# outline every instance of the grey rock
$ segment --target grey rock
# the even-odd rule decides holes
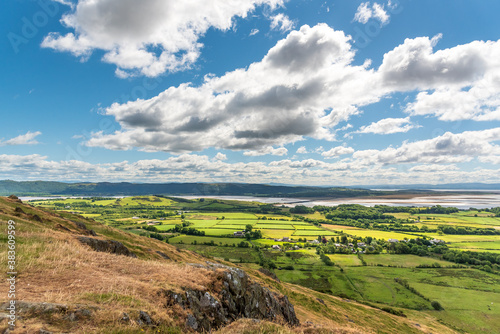
[[[19,213],[24,214],[26,213],[21,209],[23,208],[17,207],[15,209],[15,213]]]
[[[72,312],[71,312],[64,318],[66,319],[73,322],[73,321],[77,321],[92,317],[92,312],[90,309],[84,308],[80,308]]]
[[[35,214],[31,216],[32,219],[39,222],[43,222],[42,218],[40,217],[36,214]]]
[[[19,203],[23,203],[22,202],[16,195],[12,195],[8,196],[8,198],[15,201]]]
[[[122,319],[120,319],[124,322],[130,322],[130,318],[128,314],[127,313],[123,313]]]
[[[289,302],[287,297],[273,292],[250,279],[250,278],[243,270],[218,264],[207,262],[207,266],[196,264],[192,266],[211,270],[224,269],[219,278],[222,282],[221,290],[216,292],[221,298],[216,298],[207,291],[201,291],[189,289],[182,293],[163,291],[160,295],[166,296],[166,306],[179,305],[185,309],[189,309],[192,313],[187,317],[186,326],[196,330],[208,332],[226,325],[239,318],[249,318],[259,320],[272,320],[284,319],[290,326],[298,325],[299,321],[296,316],[293,305]]]
[[[171,258],[169,256],[164,253],[160,251],[156,251],[157,254],[159,255],[163,258],[167,260],[171,260]]]
[[[91,247],[93,250],[101,252],[106,252],[119,255],[123,255],[131,257],[137,258],[137,256],[121,243],[117,241],[111,240],[103,240],[94,238],[86,237],[77,237],[78,241]]]
[[[47,303],[33,302],[20,301],[16,301],[16,309],[18,313],[30,312],[42,314],[43,313],[53,313],[57,312],[62,313],[66,312],[68,310],[68,306],[64,304]],[[4,303],[0,305],[0,311],[6,311],[9,305],[8,303]]]
[[[198,328],[198,323],[195,317],[191,314],[189,314],[186,321],[186,326],[192,328],[192,329],[197,330]]]
[[[154,323],[149,314],[143,311],[140,311],[139,313],[139,317],[137,321],[140,324],[144,324],[150,326],[154,325]]]
[[[83,232],[83,234],[94,236],[98,236],[97,235],[94,230],[88,229],[88,228],[84,223],[76,221],[72,221],[76,226],[79,229]]]

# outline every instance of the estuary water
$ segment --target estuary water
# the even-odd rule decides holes
[[[425,206],[440,205],[444,207],[456,207],[460,209],[467,209],[471,207],[480,209],[496,207],[500,207],[500,191],[486,193],[479,191],[472,194],[449,194],[437,196],[436,195],[418,196],[410,198],[371,197],[349,198],[339,198],[333,199],[323,198],[319,199],[315,198],[292,198],[270,197],[240,196],[174,196],[187,199],[206,198],[245,201],[252,201],[261,203],[290,206],[303,205],[310,207],[317,205],[334,206],[341,204],[358,204],[368,206],[380,205],[399,206],[416,206],[421,207]],[[19,197],[24,201],[35,200],[54,199],[55,197]],[[80,197],[69,196],[67,197],[57,197],[58,198],[82,198]],[[124,196],[105,196],[119,198]]]
[[[411,198],[364,197],[360,198],[339,198],[333,199],[323,198],[319,199],[297,198],[256,197],[250,196],[201,196],[207,198],[246,201],[253,201],[262,203],[283,205],[288,206],[304,205],[310,207],[317,205],[334,206],[341,204],[358,204],[368,206],[380,205],[399,206],[415,206],[420,207],[436,205],[440,205],[444,207],[456,207],[460,209],[476,208],[480,209],[496,207],[500,207],[500,192],[492,192],[485,194],[481,192],[471,194],[454,194],[435,196],[436,195],[426,196],[418,196]],[[200,198],[200,196],[177,196],[188,199]]]

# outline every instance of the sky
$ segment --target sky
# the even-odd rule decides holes
[[[81,182],[233,182],[336,186],[427,183],[500,182],[500,2],[493,0],[383,0],[371,1],[341,0],[219,0],[207,1],[183,0],[6,0],[0,12],[0,115],[0,179]]]

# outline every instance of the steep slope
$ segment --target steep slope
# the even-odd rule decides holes
[[[176,333],[208,331],[224,333],[424,333],[455,333],[431,317],[415,313],[408,314],[408,318],[393,315],[374,308],[315,292],[302,287],[278,282],[258,271],[225,266],[192,252],[181,250],[163,242],[130,234],[79,216],[34,208],[13,198],[0,198],[0,268],[8,268],[7,238],[8,220],[14,221],[16,234],[16,291],[18,320],[12,333]],[[7,292],[9,288],[6,278],[1,280],[0,287],[0,333],[8,327]]]

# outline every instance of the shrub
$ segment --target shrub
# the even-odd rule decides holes
[[[433,301],[432,300],[431,305],[435,310],[439,311],[444,310],[444,309],[439,302],[435,301]]]
[[[398,310],[388,307],[383,307],[380,309],[388,313],[403,317],[407,317],[406,316],[402,311]]]

